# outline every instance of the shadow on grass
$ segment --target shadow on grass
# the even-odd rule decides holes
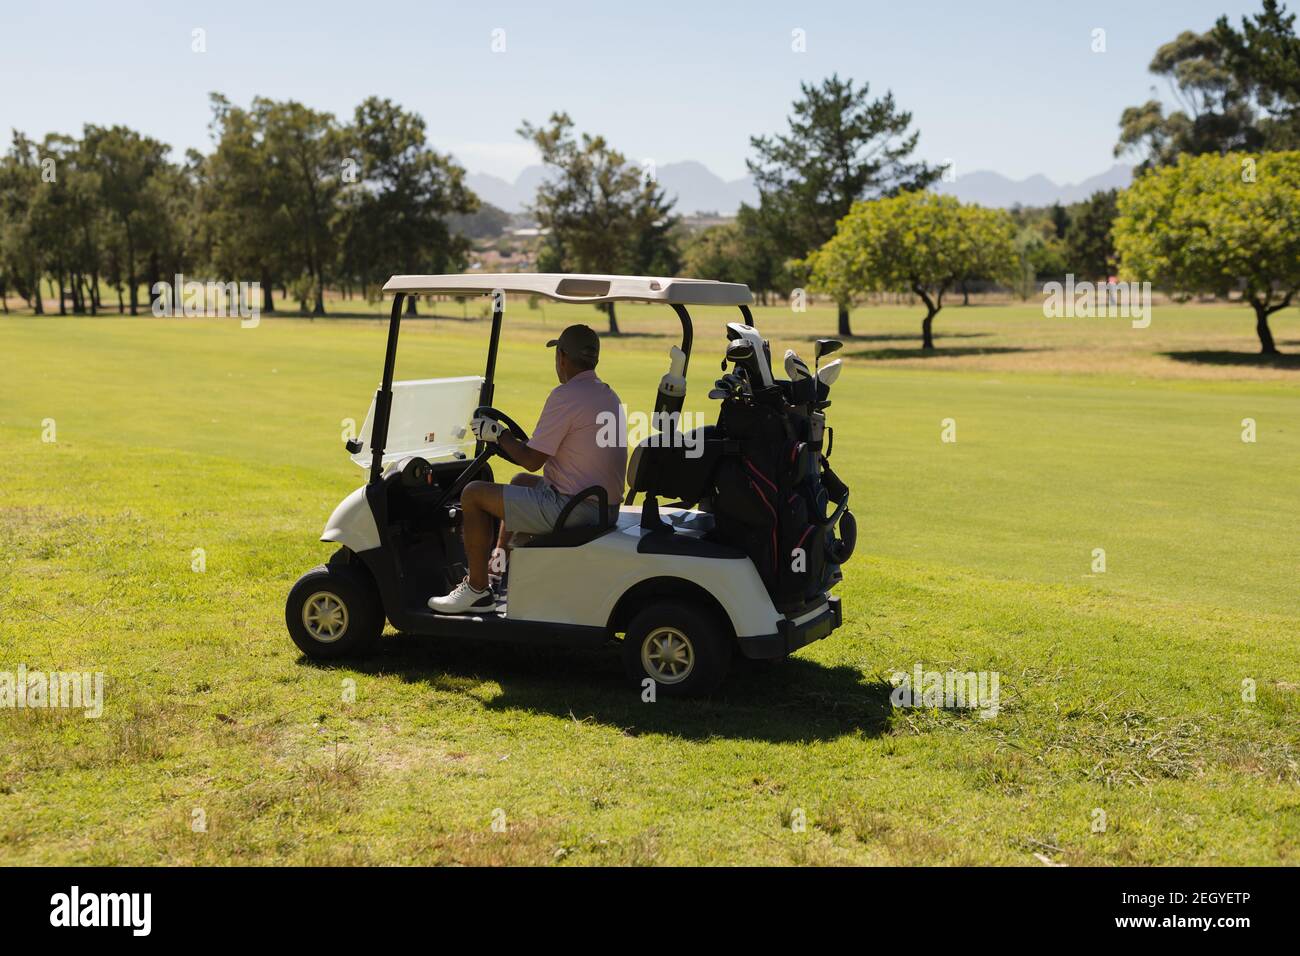
[[[361,319],[380,320],[387,322],[390,318],[390,314],[387,310],[382,313],[339,310],[330,311],[323,315],[313,315],[308,312],[287,309],[269,313],[263,312],[261,318],[266,319],[282,318],[327,321],[334,319],[343,319],[350,320]],[[490,324],[489,317],[474,315],[420,313],[414,316],[403,314],[403,322],[438,321],[447,321],[465,324],[483,323]]]
[[[829,667],[795,657],[781,662],[734,661],[727,680],[713,697],[705,700],[676,700],[659,695],[657,703],[643,703],[640,688],[625,680],[617,645],[587,652],[409,635],[385,637],[380,654],[368,660],[327,665],[299,658],[303,666],[330,667],[367,674],[390,675],[443,692],[459,693],[492,711],[519,711],[617,727],[628,735],[665,734],[696,740],[712,738],[792,742],[835,739],[848,734],[880,735],[889,729],[892,710],[889,697],[893,687],[846,666]],[[486,681],[498,683],[502,692],[485,700],[480,687]]]
[[[1266,354],[1254,352],[1219,351],[1206,350],[1202,351],[1182,351],[1166,352],[1162,354],[1176,361],[1206,365],[1260,367],[1300,370],[1300,353]]]
[[[904,333],[877,333],[855,334],[847,336],[834,336],[844,342],[848,346],[861,342],[878,342],[897,341],[916,342],[918,350],[922,339],[919,334],[912,332]],[[982,338],[992,336],[991,332],[948,332],[934,335],[935,340]],[[814,336],[805,340],[811,343],[825,336]]]
[[[923,350],[918,346],[914,348],[888,348],[861,350],[849,353],[847,357],[868,360],[921,359],[1034,352],[1043,351],[1045,349],[1020,347],[975,346],[963,347],[938,347],[932,350]]]
[[[681,337],[681,331],[665,332],[639,331],[622,331],[617,334],[610,333],[607,329],[597,329],[598,336],[603,340],[608,339],[612,341],[643,338],[650,339],[674,339],[680,341]],[[554,327],[557,335],[561,328],[557,323]]]

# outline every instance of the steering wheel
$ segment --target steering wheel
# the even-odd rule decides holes
[[[515,438],[526,443],[528,435],[514,420],[500,411],[490,406],[478,406],[473,413],[473,418],[485,417],[495,421],[505,426]],[[497,442],[486,443],[485,452],[497,454],[514,464],[519,465]]]
[[[456,498],[468,483],[475,478],[493,455],[498,455],[515,464],[519,464],[496,442],[484,442],[483,448],[438,500],[435,507],[439,507]],[[528,435],[513,419],[491,406],[478,406],[473,413],[473,418],[486,417],[503,424],[519,441],[527,441]]]

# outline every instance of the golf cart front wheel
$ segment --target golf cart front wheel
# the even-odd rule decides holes
[[[630,679],[642,687],[646,678],[655,681],[657,694],[676,697],[704,696],[716,689],[726,676],[731,654],[728,637],[724,628],[715,616],[696,606],[684,603],[666,602],[647,608],[636,615],[628,626],[623,643],[625,669]]]
[[[319,661],[362,656],[374,650],[382,632],[384,619],[374,587],[358,573],[344,565],[319,566],[301,577],[291,590],[286,603],[285,620],[291,639],[308,656]]]

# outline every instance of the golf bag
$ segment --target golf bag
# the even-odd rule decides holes
[[[679,443],[645,440],[633,450],[628,469],[629,505],[643,491],[642,528],[671,534],[671,528],[659,518],[659,496],[713,515],[704,539],[744,550],[757,569],[777,609],[785,613],[798,612],[840,580],[840,567],[853,553],[857,526],[847,507],[848,489],[828,465],[831,431],[826,427],[824,410],[828,405],[829,385],[809,376],[789,381],[772,379],[768,346],[751,326],[729,325],[729,337],[747,346],[743,367],[710,396],[723,398],[718,422],[689,435],[694,453],[688,456]]]
[[[857,529],[846,507],[848,490],[831,469],[823,453],[820,434],[813,440],[813,421],[790,405],[785,394],[788,383],[779,382],[760,396],[724,399],[715,433],[727,443],[714,472],[713,488],[705,504],[714,515],[714,527],[705,537],[744,549],[756,567],[779,611],[797,610],[818,597],[839,580],[839,567],[852,553]]]

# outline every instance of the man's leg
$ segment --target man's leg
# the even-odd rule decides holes
[[[468,568],[468,579],[470,586],[481,591],[488,587],[488,564],[492,542],[492,518],[504,518],[504,503],[501,485],[489,482],[473,481],[464,488],[461,495],[461,504],[463,516],[462,528]]]
[[[512,478],[510,484],[517,486],[536,486],[542,484],[544,480],[542,476],[521,471]],[[513,533],[507,527],[503,521],[498,537],[497,548],[505,553],[507,557]]]

